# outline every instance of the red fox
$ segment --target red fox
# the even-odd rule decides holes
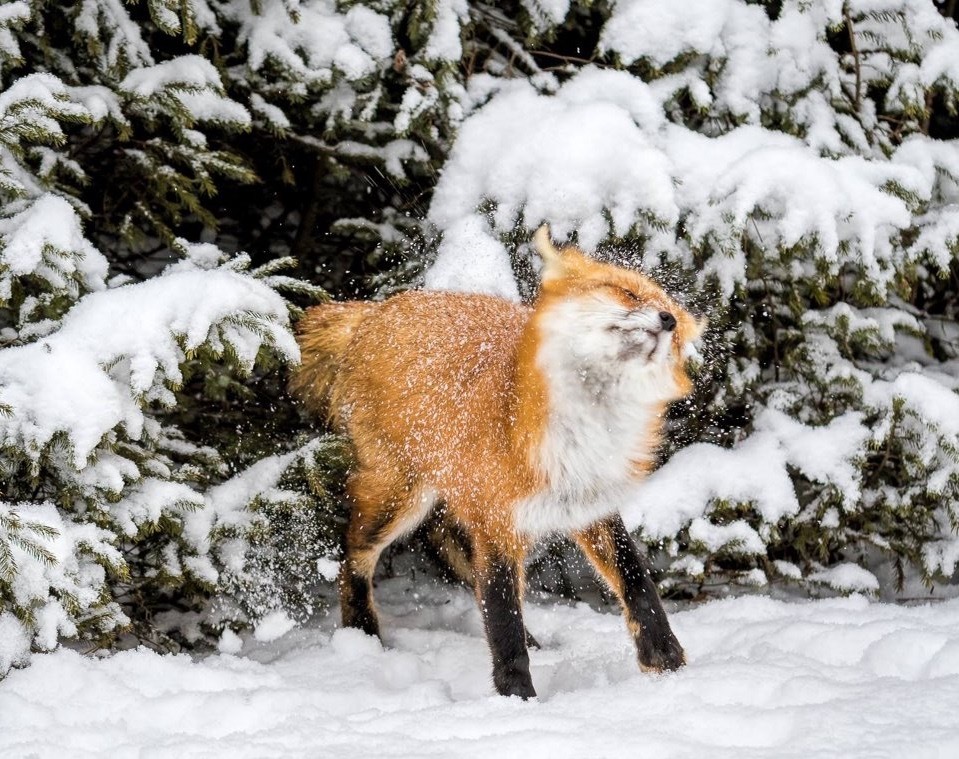
[[[617,511],[623,494],[653,466],[667,404],[688,394],[692,386],[684,368],[686,345],[697,338],[704,326],[643,274],[593,260],[574,247],[555,248],[544,226],[533,237],[543,263],[540,292],[531,307],[480,294],[409,291],[380,302],[334,302],[309,309],[298,326],[302,360],[290,388],[314,411],[326,410],[332,423],[350,436],[357,461],[346,486],[351,509],[339,582],[343,624],[380,635],[370,587],[375,564],[386,545],[414,528],[439,504],[470,539],[475,589],[492,653],[494,685],[500,694],[534,698],[522,611],[524,555],[532,542],[549,533],[569,533],[620,600],[644,670],[673,670],[684,664],[684,652],[670,628],[646,562],[633,543]]]

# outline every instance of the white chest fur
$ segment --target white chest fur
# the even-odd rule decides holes
[[[657,451],[649,449],[649,435],[672,381],[668,368],[661,362],[622,360],[617,356],[621,347],[614,337],[586,329],[569,330],[555,329],[545,338],[538,359],[549,388],[549,418],[538,455],[538,463],[548,487],[517,504],[515,514],[517,529],[530,536],[581,529],[619,510],[635,485],[637,465],[652,460]]]

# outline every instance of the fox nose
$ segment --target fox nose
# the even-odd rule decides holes
[[[677,321],[675,317],[670,313],[666,311],[660,311],[659,316],[663,329],[667,331],[671,331],[676,327]]]

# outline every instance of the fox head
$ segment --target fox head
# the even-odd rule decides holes
[[[653,281],[639,272],[594,260],[575,247],[554,247],[545,224],[534,234],[534,243],[543,261],[541,289],[535,307],[550,369],[555,370],[557,362],[579,374],[584,383],[595,385],[600,392],[629,385],[651,402],[666,402],[683,397],[691,391],[692,383],[686,371],[687,347],[701,335],[707,323],[690,314]]]

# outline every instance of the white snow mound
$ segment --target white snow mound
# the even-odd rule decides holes
[[[540,699],[530,702],[494,697],[480,618],[470,594],[460,589],[427,588],[414,607],[404,579],[378,586],[386,646],[354,630],[337,630],[332,617],[268,643],[246,641],[246,656],[216,655],[198,660],[184,654],[161,656],[144,648],[97,660],[66,649],[35,656],[30,667],[12,672],[0,688],[0,755],[7,757],[280,757],[303,756],[344,757],[668,757],[932,757],[959,756],[959,732],[955,728],[955,704],[959,703],[959,600],[913,608],[868,602],[863,596],[793,604],[756,596],[717,601],[670,615],[690,664],[678,673],[656,676],[641,674],[621,616],[578,606],[527,604],[526,620],[544,648],[531,651],[532,674]]]

